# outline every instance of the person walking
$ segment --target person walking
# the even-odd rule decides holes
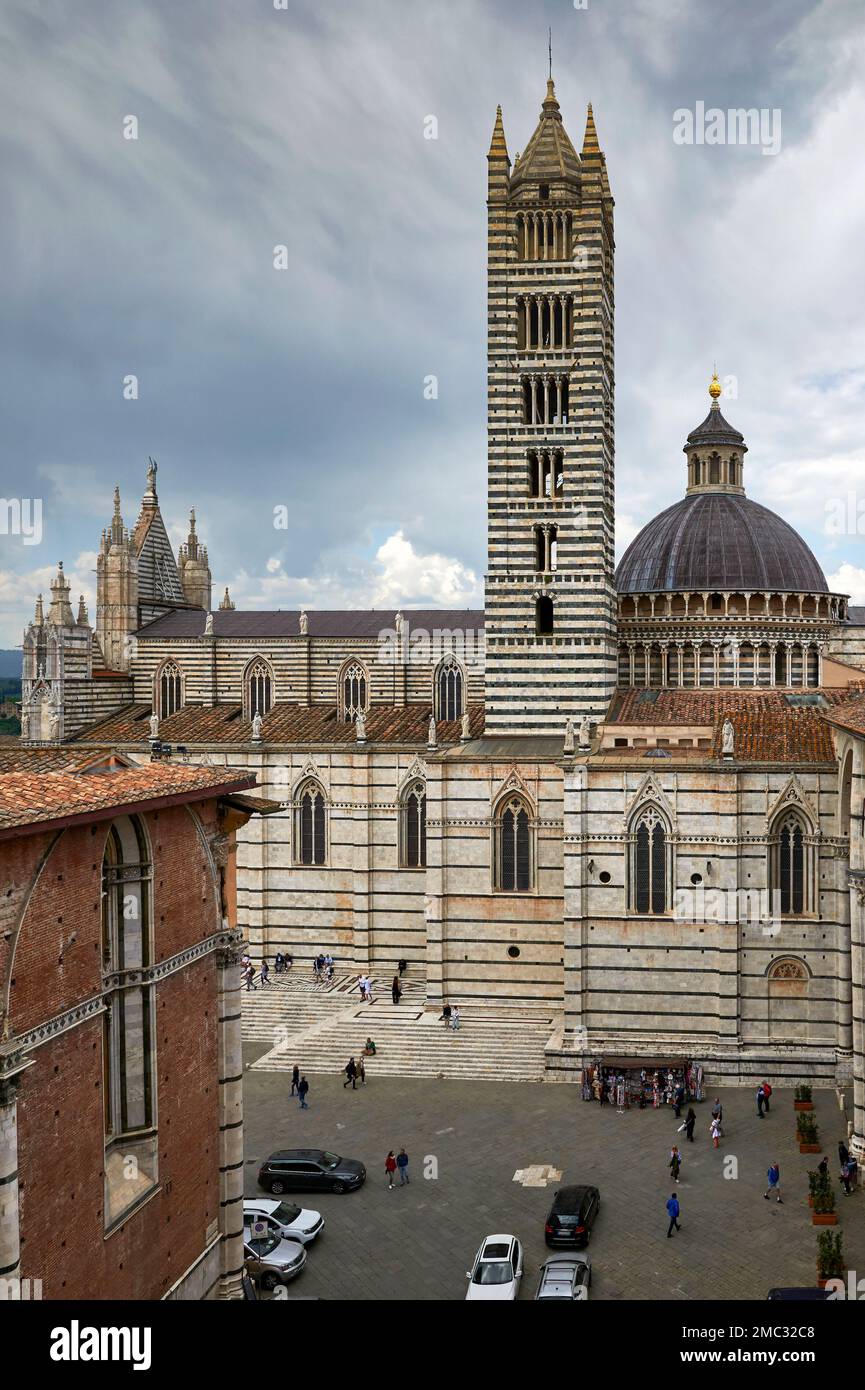
[[[300,1074],[298,1064],[294,1064],[292,1071],[292,1076],[290,1098],[294,1096],[299,1086]]]
[[[362,1086],[365,1086],[366,1080],[364,1059],[362,1054],[357,1065],[357,1074]]]
[[[764,1195],[767,1200],[774,1194],[777,1202],[781,1205],[782,1201],[780,1193],[780,1170],[778,1162],[773,1162],[767,1171],[768,1184],[768,1188]]]
[[[404,974],[407,969],[407,961],[404,959],[400,959],[398,963],[398,970],[400,977]]]
[[[450,1026],[452,1031],[459,1031],[461,1023],[459,1006],[454,1006],[451,1013]]]
[[[344,1089],[350,1084],[353,1090],[356,1090],[357,1067],[353,1055],[349,1060],[344,1069],[346,1079],[344,1083]]]
[[[251,962],[247,965],[245,973],[247,992],[258,989],[254,983],[255,969]]]
[[[404,1146],[397,1156],[396,1162],[399,1173],[400,1185],[408,1185],[410,1181],[408,1169],[409,1159]]]
[[[309,1108],[306,1098],[309,1090],[309,1084],[305,1076],[306,1075],[302,1075],[298,1085],[298,1095],[301,1109]]]
[[[675,1183],[678,1185],[681,1166],[681,1156],[677,1146],[673,1146],[670,1157],[669,1165],[671,1176]]]
[[[762,1119],[764,1116],[765,1094],[762,1082],[756,1091],[757,1117]]]
[[[696,1120],[696,1115],[693,1107],[689,1107],[686,1118],[685,1125],[685,1130],[687,1138],[689,1142],[694,1142],[694,1131]]]
[[[720,1133],[723,1135],[723,1111],[720,1099],[716,1097],[711,1112],[712,1118],[717,1119]]]
[[[385,1161],[385,1169],[389,1190],[393,1189],[394,1184],[393,1180],[397,1165],[393,1151],[389,1151]]]
[[[399,978],[398,974],[394,976],[392,984],[392,1000],[394,1005],[398,1005],[400,1001],[401,990]]]
[[[824,1180],[828,1177],[829,1163],[828,1157],[824,1156],[818,1166],[818,1172],[821,1176]]]
[[[670,1197],[666,1204],[666,1209],[670,1219],[667,1234],[668,1239],[672,1237],[674,1228],[678,1231],[681,1229],[678,1218],[680,1214],[680,1205],[677,1196],[674,1191]]]
[[[839,1162],[842,1167],[846,1164],[849,1158],[849,1151],[844,1141],[839,1141],[838,1146],[838,1150]]]
[[[768,1114],[770,1110],[770,1100],[772,1093],[772,1087],[765,1079],[762,1084],[763,1086],[765,1112]]]
[[[449,1026],[451,1017],[452,1009],[449,1004],[444,1004],[439,1021],[443,1021],[446,1029]]]
[[[675,1088],[673,1099],[673,1104],[675,1116],[677,1120],[681,1118],[681,1109],[685,1099],[685,1087],[680,1083]]]
[[[718,1149],[720,1138],[722,1133],[720,1121],[717,1117],[713,1117],[710,1123],[710,1134],[712,1138],[714,1148]]]
[[[266,958],[263,957],[260,972],[260,976],[262,987],[267,987],[269,982],[269,969]]]

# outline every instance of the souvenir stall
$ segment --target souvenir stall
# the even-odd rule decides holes
[[[630,1108],[658,1108],[662,1105],[673,1105],[678,1097],[681,1103],[703,1100],[703,1067],[697,1061],[683,1057],[638,1058],[622,1056],[604,1056],[584,1066],[582,1082],[582,1098],[613,1106],[619,1111]]]

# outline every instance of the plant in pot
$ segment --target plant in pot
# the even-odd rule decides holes
[[[818,1239],[817,1264],[817,1277],[819,1287],[824,1287],[829,1279],[841,1278],[844,1273],[843,1252],[842,1248],[843,1233],[827,1230],[822,1232]]]
[[[796,1086],[794,1092],[794,1108],[797,1112],[810,1111],[814,1109],[812,1098],[812,1087],[808,1084],[803,1083]]]
[[[815,1192],[813,1201],[812,1224],[826,1226],[836,1225],[838,1218],[835,1209],[835,1195],[828,1180],[825,1185],[819,1186]]]
[[[797,1139],[801,1153],[819,1152],[820,1148],[817,1124],[814,1116],[804,1112],[797,1117]]]
[[[818,1191],[828,1186],[829,1181],[828,1176],[818,1171],[808,1171],[808,1191],[809,1189],[808,1201],[809,1207],[814,1207],[814,1199]]]

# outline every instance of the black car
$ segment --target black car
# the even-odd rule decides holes
[[[545,1240],[548,1247],[581,1247],[588,1243],[592,1227],[600,1206],[600,1196],[596,1187],[584,1186],[565,1187],[555,1193],[553,1202],[545,1224]]]
[[[259,1186],[276,1195],[289,1191],[318,1192],[328,1191],[339,1193],[359,1188],[366,1179],[366,1167],[358,1160],[343,1158],[328,1151],[299,1149],[274,1152],[261,1166],[258,1176]]]

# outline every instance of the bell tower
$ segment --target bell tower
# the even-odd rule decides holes
[[[578,155],[565,130],[551,78],[537,127],[524,152],[511,166],[499,107],[488,157],[488,564],[486,580],[486,733],[561,734],[568,718],[601,720],[616,686],[616,609],[614,583],[614,394],[613,199],[590,105],[582,149]]]

